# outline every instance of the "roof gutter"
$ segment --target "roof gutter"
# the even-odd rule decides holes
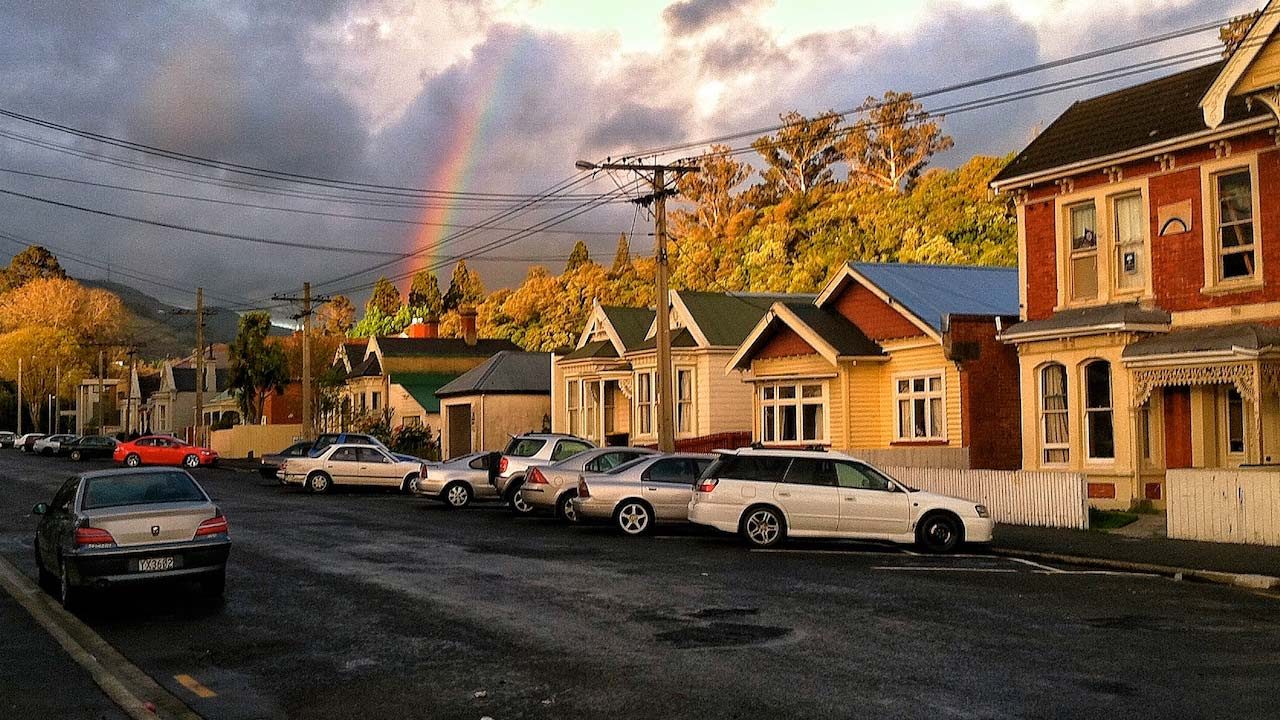
[[[1071,328],[1060,328],[1011,333],[1007,330],[997,335],[997,339],[1002,342],[1015,344],[1040,340],[1074,337],[1120,332],[1139,332],[1166,333],[1170,331],[1171,326],[1167,324],[1132,324],[1120,322]]]

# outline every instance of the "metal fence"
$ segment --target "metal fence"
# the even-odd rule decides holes
[[[1166,476],[1166,499],[1167,533],[1170,538],[1202,541],[1280,546],[1280,468],[1262,469],[1199,469],[1169,470]]]
[[[1020,525],[1085,529],[1089,527],[1087,479],[1083,473],[1062,472],[975,470],[887,466],[884,470],[905,484],[924,490],[962,498],[986,505],[997,522]]]

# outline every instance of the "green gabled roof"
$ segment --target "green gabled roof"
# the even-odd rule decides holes
[[[402,386],[406,392],[428,412],[435,413],[440,412],[440,399],[435,395],[437,391],[458,377],[460,373],[403,372],[390,375],[390,383]]]
[[[645,308],[637,308],[610,306],[600,306],[602,310],[617,333],[624,346],[624,351],[633,349],[645,340],[649,328],[655,318],[655,311]]]
[[[687,328],[681,328],[672,335],[671,344],[672,348],[684,348],[697,347],[697,343],[695,339]],[[650,337],[633,349],[637,351],[652,350],[656,349],[657,341],[656,337]]]
[[[736,347],[743,342],[775,302],[813,302],[817,295],[770,293],[726,293],[679,291],[678,296],[690,313],[692,320],[704,334],[712,346]]]
[[[580,348],[574,350],[560,358],[564,361],[595,358],[615,358],[619,357],[611,341],[607,340],[600,340],[587,343]]]

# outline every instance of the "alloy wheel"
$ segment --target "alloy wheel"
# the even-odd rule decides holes
[[[564,520],[571,522],[576,522],[577,520],[576,509],[572,500],[572,498],[567,498],[562,504],[562,508],[561,513]]]
[[[446,496],[449,505],[456,508],[460,508],[466,506],[470,500],[468,491],[463,485],[456,485],[451,487]]]
[[[623,532],[632,535],[638,535],[644,533],[648,529],[650,522],[650,514],[647,508],[639,503],[632,502],[625,505],[618,511],[618,523]]]
[[[533,510],[532,506],[523,498],[522,489],[518,489],[512,494],[511,503],[513,509],[522,514],[528,513]]]
[[[183,463],[185,467],[193,469],[199,466],[199,458],[195,455],[188,455],[184,458]]]
[[[135,454],[129,454],[125,460],[125,464],[130,467],[138,467],[141,463],[140,457]]]
[[[780,521],[772,511],[762,509],[754,512],[749,516],[745,525],[748,538],[753,543],[762,546],[770,545],[778,540],[781,530]]]

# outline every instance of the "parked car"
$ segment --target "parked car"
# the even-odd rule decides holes
[[[193,445],[171,436],[154,435],[142,437],[132,441],[119,443],[113,452],[113,460],[130,467],[137,467],[143,465],[168,465],[192,468],[216,464],[218,457],[217,453],[210,449]]]
[[[87,435],[63,444],[61,450],[73,461],[80,461],[93,458],[112,458],[118,442],[112,437],[100,435]]]
[[[410,483],[417,478],[422,466],[421,461],[400,461],[381,447],[373,445],[340,444],[327,446],[320,454],[288,459],[283,463],[280,472],[286,484],[299,485],[315,493],[329,492],[334,485],[351,485],[380,486],[397,488],[404,492],[409,492]]]
[[[0,448],[13,448],[17,437],[14,432],[6,431],[0,431]]]
[[[740,534],[751,546],[772,547],[788,537],[846,538],[915,543],[932,552],[950,552],[964,542],[983,543],[991,542],[994,524],[986,507],[967,500],[925,492],[903,485],[881,471],[846,454],[837,452],[744,449],[723,452],[697,483],[688,510],[689,521]]]
[[[506,501],[514,512],[521,515],[530,513],[533,509],[523,498],[521,491],[527,467],[558,462],[583,451],[595,448],[594,444],[587,440],[571,435],[552,433],[531,433],[513,437],[495,465],[490,470],[490,480],[501,498]]]
[[[688,522],[689,503],[698,477],[716,460],[713,454],[677,453],[669,455],[645,456],[602,473],[585,474],[580,477],[571,505],[574,519],[581,522],[588,521],[612,520],[623,533],[636,536],[651,532],[656,524]]]
[[[312,451],[314,444],[310,441],[297,442],[278,452],[262,456],[258,470],[263,478],[279,479],[279,468],[286,459],[306,456]]]
[[[44,433],[27,433],[18,438],[15,442],[15,447],[24,452],[30,453],[35,442],[45,437]]]
[[[526,471],[525,480],[521,488],[522,499],[536,511],[552,511],[561,519],[572,521],[576,520],[576,513],[570,501],[578,494],[579,482],[584,473],[602,473],[646,455],[655,455],[658,451],[645,448],[617,447],[607,447],[585,450],[558,462],[547,465],[532,465]]]
[[[42,586],[55,586],[63,606],[73,609],[84,589],[176,578],[199,580],[208,595],[222,595],[225,587],[225,569],[231,544],[227,519],[190,474],[178,468],[132,468],[89,472],[67,480],[48,503],[39,503],[31,511],[40,517],[35,534],[35,558]]]
[[[418,495],[440,500],[453,509],[467,507],[473,500],[497,499],[499,495],[495,486],[489,483],[489,468],[496,454],[487,452],[468,454],[439,463],[424,463],[416,483],[412,483],[412,491]]]
[[[373,445],[381,448],[394,457],[403,462],[423,462],[420,458],[410,455],[394,452],[374,436],[366,434],[350,433],[329,433],[319,434],[312,445],[312,454],[317,454],[326,447],[337,444],[356,444]]]
[[[78,436],[71,434],[55,434],[46,436],[35,441],[32,446],[33,453],[45,456],[51,456],[58,454],[64,444],[74,440]]]

